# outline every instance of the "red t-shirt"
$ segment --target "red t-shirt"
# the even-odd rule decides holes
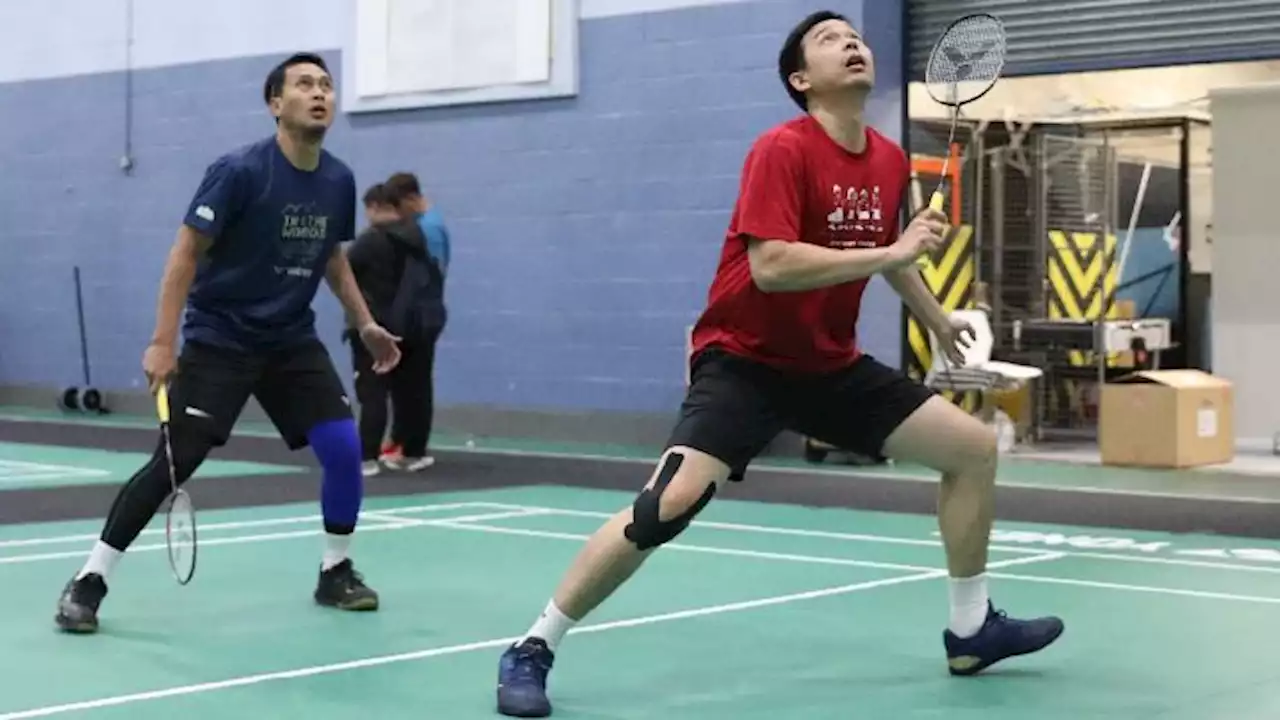
[[[772,128],[759,137],[746,158],[739,192],[706,308],[694,329],[692,342],[695,353],[712,345],[780,369],[808,372],[828,372],[848,366],[861,355],[856,340],[856,325],[867,279],[803,292],[763,293],[755,284],[751,274],[746,236],[852,250],[887,245],[897,240],[898,212],[909,177],[909,163],[902,147],[870,128],[866,129],[867,143],[863,153],[851,153],[832,140],[813,117],[804,115]]]

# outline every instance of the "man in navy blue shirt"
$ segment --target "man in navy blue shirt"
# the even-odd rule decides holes
[[[401,360],[397,339],[373,321],[339,244],[356,236],[356,186],[351,169],[321,147],[334,115],[334,88],[323,58],[305,53],[290,57],[272,70],[265,83],[263,98],[278,125],[271,136],[221,156],[210,165],[187,210],[163,273],[155,332],[143,356],[143,368],[153,392],[162,384],[170,385],[172,450],[178,483],[188,480],[212,449],[224,445],[249,397],[256,397],[291,450],[310,446],[324,468],[321,496],[326,542],[314,598],[321,605],[349,610],[376,610],[379,598],[355,570],[347,554],[363,496],[358,435],[345,389],[316,333],[312,303],[322,277],[338,298],[380,373],[389,371]],[[112,506],[101,535],[83,568],[69,581],[58,603],[56,623],[67,632],[95,632],[108,578],[121,556],[153,517],[171,490],[162,443],[153,458],[124,485]],[[183,345],[179,355],[177,339],[181,319]]]

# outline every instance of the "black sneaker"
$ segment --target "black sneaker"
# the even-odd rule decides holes
[[[80,634],[92,634],[98,630],[97,612],[102,601],[108,591],[104,578],[95,572],[78,579],[74,577],[67,583],[57,605],[56,623],[63,631]]]
[[[379,601],[378,594],[364,584],[362,576],[356,572],[350,559],[346,559],[330,569],[321,571],[314,598],[321,605],[351,611],[370,611],[378,609]]]

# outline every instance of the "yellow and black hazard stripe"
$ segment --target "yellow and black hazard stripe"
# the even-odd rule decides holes
[[[937,251],[928,257],[928,263],[921,268],[921,273],[926,285],[945,311],[949,312],[968,307],[972,300],[972,292],[975,274],[975,246],[972,227],[968,225],[956,225],[951,230],[946,243]],[[907,373],[917,379],[923,379],[932,363],[932,357],[927,330],[912,316],[908,313],[906,325],[906,336],[909,353]],[[971,411],[977,404],[977,393],[965,393],[959,398],[948,392],[943,395]]]
[[[1101,242],[1098,234],[1049,230],[1050,248],[1047,267],[1047,276],[1050,292],[1048,311],[1049,318],[1093,321],[1116,317],[1115,289],[1118,283],[1119,269],[1115,261],[1117,237],[1108,233]],[[1067,362],[1075,366],[1090,364],[1089,354],[1081,351],[1070,351]],[[1109,363],[1115,362],[1117,355],[1108,358]]]

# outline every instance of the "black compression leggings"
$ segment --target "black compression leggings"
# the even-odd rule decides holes
[[[125,551],[156,514],[171,492],[168,465],[162,436],[152,456],[119,491],[111,507],[100,538],[106,544],[119,551]],[[196,429],[172,428],[171,441],[177,480],[180,486],[189,479],[207,456],[213,446],[208,434]]]

